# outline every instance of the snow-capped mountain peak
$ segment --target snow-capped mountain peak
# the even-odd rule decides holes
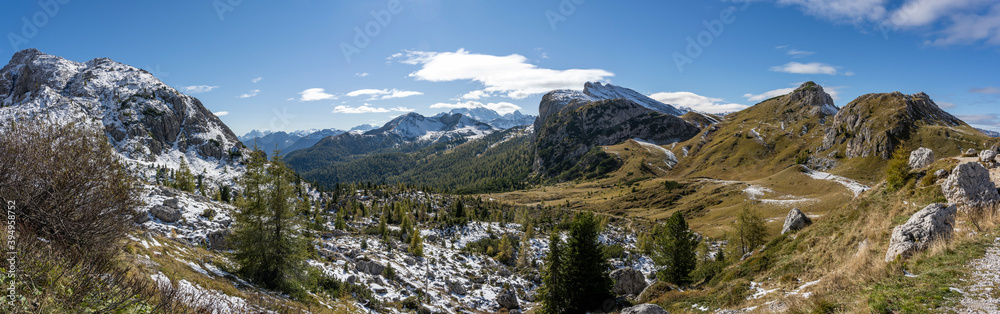
[[[162,165],[175,168],[183,156],[195,171],[205,171],[210,176],[216,173],[237,174],[232,169],[225,171],[219,169],[235,166],[232,159],[246,150],[237,137],[221,120],[204,107],[198,99],[184,94],[165,84],[146,71],[105,58],[98,58],[84,63],[76,62],[43,53],[35,49],[25,49],[14,54],[9,64],[0,69],[0,124],[35,119],[57,124],[76,123],[84,127],[103,131],[111,143],[126,160],[143,166]]]

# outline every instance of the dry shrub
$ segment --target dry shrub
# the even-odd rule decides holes
[[[134,209],[140,205],[138,185],[103,134],[71,125],[52,125],[28,122],[9,124],[0,128],[0,196],[6,204],[12,201],[16,206],[14,213],[18,222],[28,226],[39,236],[78,254],[65,256],[74,260],[84,255],[107,257],[119,251],[126,232],[134,226],[132,219]]]

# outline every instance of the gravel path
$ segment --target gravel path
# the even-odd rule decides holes
[[[954,310],[959,313],[1000,313],[1000,238],[996,238],[993,245],[987,251],[984,257],[979,259],[974,260],[967,266],[974,270],[971,279],[971,284],[964,288],[968,291],[962,291],[963,297],[960,301],[960,307]]]

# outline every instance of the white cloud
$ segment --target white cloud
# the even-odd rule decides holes
[[[978,125],[994,127],[1000,127],[1000,117],[996,114],[971,114],[967,115],[954,115],[958,118],[962,120],[971,125]]]
[[[260,91],[261,90],[256,89],[246,93],[242,94],[236,97],[239,98],[248,98],[257,96]]]
[[[788,94],[795,90],[795,88],[785,88],[781,89],[778,89],[765,92],[761,94],[753,94],[749,93],[742,95],[750,101],[755,102],[759,102],[767,99]]]
[[[798,58],[809,56],[815,53],[815,52],[799,50],[797,49],[791,49],[786,52],[790,56]]]
[[[924,43],[932,45],[950,45],[983,42],[990,45],[1000,45],[1000,4],[993,0],[815,0],[775,0],[780,4],[798,6],[807,14],[838,23],[848,23],[873,28],[884,36],[888,36],[888,32],[900,30],[912,31],[932,38]]]
[[[493,95],[492,94],[483,90],[473,90],[461,96],[462,99],[479,99],[485,97],[490,97]]]
[[[337,99],[337,97],[331,94],[325,93],[325,90],[322,88],[311,88],[303,91],[299,93],[301,96],[299,101],[315,101],[322,100]]]
[[[414,91],[409,91],[394,89],[360,89],[362,90],[357,90],[347,93],[346,96],[355,97],[365,95],[371,95],[370,100],[385,99],[402,98],[424,94],[422,92]]]
[[[833,21],[857,23],[874,20],[879,20],[885,17],[887,13],[885,6],[887,0],[777,0],[778,4],[793,5],[799,5],[805,13]]]
[[[251,82],[256,84],[257,83],[263,79],[262,77],[258,77],[251,80]]]
[[[213,114],[218,117],[220,117],[228,115],[230,113],[227,111],[221,111],[217,112],[214,112]]]
[[[522,109],[521,107],[511,103],[506,102],[490,103],[485,104],[475,101],[466,101],[468,102],[446,103],[437,103],[430,106],[432,108],[441,108],[450,109],[465,108],[469,109],[480,108],[487,108],[501,114],[513,113],[515,111]]]
[[[836,67],[822,63],[815,62],[809,63],[790,62],[782,66],[775,66],[770,68],[771,71],[780,72],[799,74],[819,74],[836,75],[837,71]]]
[[[215,89],[219,88],[219,86],[199,85],[196,85],[192,86],[182,86],[181,88],[187,93],[202,93],[209,92]]]
[[[943,102],[938,102],[937,104],[940,108],[945,109],[952,109],[956,107],[957,107],[957,105],[953,103]]]
[[[682,107],[687,107],[697,111],[715,114],[733,112],[748,108],[748,106],[734,103],[724,103],[723,99],[708,97],[689,92],[661,92],[649,95],[649,97],[661,102]]]
[[[377,113],[400,112],[410,112],[415,110],[413,109],[402,107],[386,108],[378,107],[374,107],[367,103],[357,107],[352,107],[343,105],[339,105],[334,108],[333,113],[355,114],[370,113]]]
[[[467,80],[475,81],[485,85],[484,92],[504,93],[506,97],[521,99],[531,95],[544,93],[556,89],[580,89],[585,82],[603,80],[615,74],[601,69],[579,69],[557,70],[541,68],[528,62],[526,57],[516,54],[500,56],[470,53],[462,48],[455,52],[436,52],[408,51],[404,54],[395,54],[388,59],[396,59],[401,63],[421,66],[421,68],[409,75],[415,79],[436,82]]]
[[[355,73],[355,76],[360,77],[366,77],[370,75],[370,74],[366,72],[361,72],[363,73]]]
[[[996,87],[985,87],[981,88],[974,88],[970,89],[971,94],[972,93],[985,94],[1000,94],[1000,88]]]

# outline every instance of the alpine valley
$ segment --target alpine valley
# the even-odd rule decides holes
[[[700,312],[879,313],[997,311],[997,210],[1000,206],[998,140],[940,108],[930,94],[875,91],[839,105],[821,85],[807,81],[791,91],[729,114],[713,114],[661,102],[627,87],[591,81],[576,89],[549,91],[539,98],[538,117],[515,111],[503,115],[484,106],[454,109],[430,117],[409,111],[384,124],[285,132],[257,129],[239,137],[197,99],[167,85],[145,70],[103,58],[78,63],[29,48],[18,52],[0,71],[0,150],[6,155],[32,139],[12,137],[34,125],[64,126],[96,134],[135,185],[136,204],[125,218],[128,228],[110,264],[122,271],[91,274],[80,262],[45,266],[21,258],[25,296],[14,312],[364,313],[546,313],[561,291],[606,282],[607,297],[595,301],[600,311],[628,313]],[[245,267],[254,246],[262,252],[302,249],[288,258],[301,260],[280,278],[256,277]],[[23,240],[39,247],[73,247],[57,226],[35,224],[37,236]],[[48,182],[7,173],[0,177],[0,196],[19,184],[48,188]],[[71,141],[41,143],[59,155],[77,153]],[[279,226],[260,238],[248,238],[252,223]],[[53,194],[53,188],[17,203],[30,204]],[[106,289],[77,290],[75,282],[88,281]],[[271,216],[247,218],[267,208],[281,208]],[[17,161],[0,158],[10,173]],[[558,262],[571,266],[557,273]]]

